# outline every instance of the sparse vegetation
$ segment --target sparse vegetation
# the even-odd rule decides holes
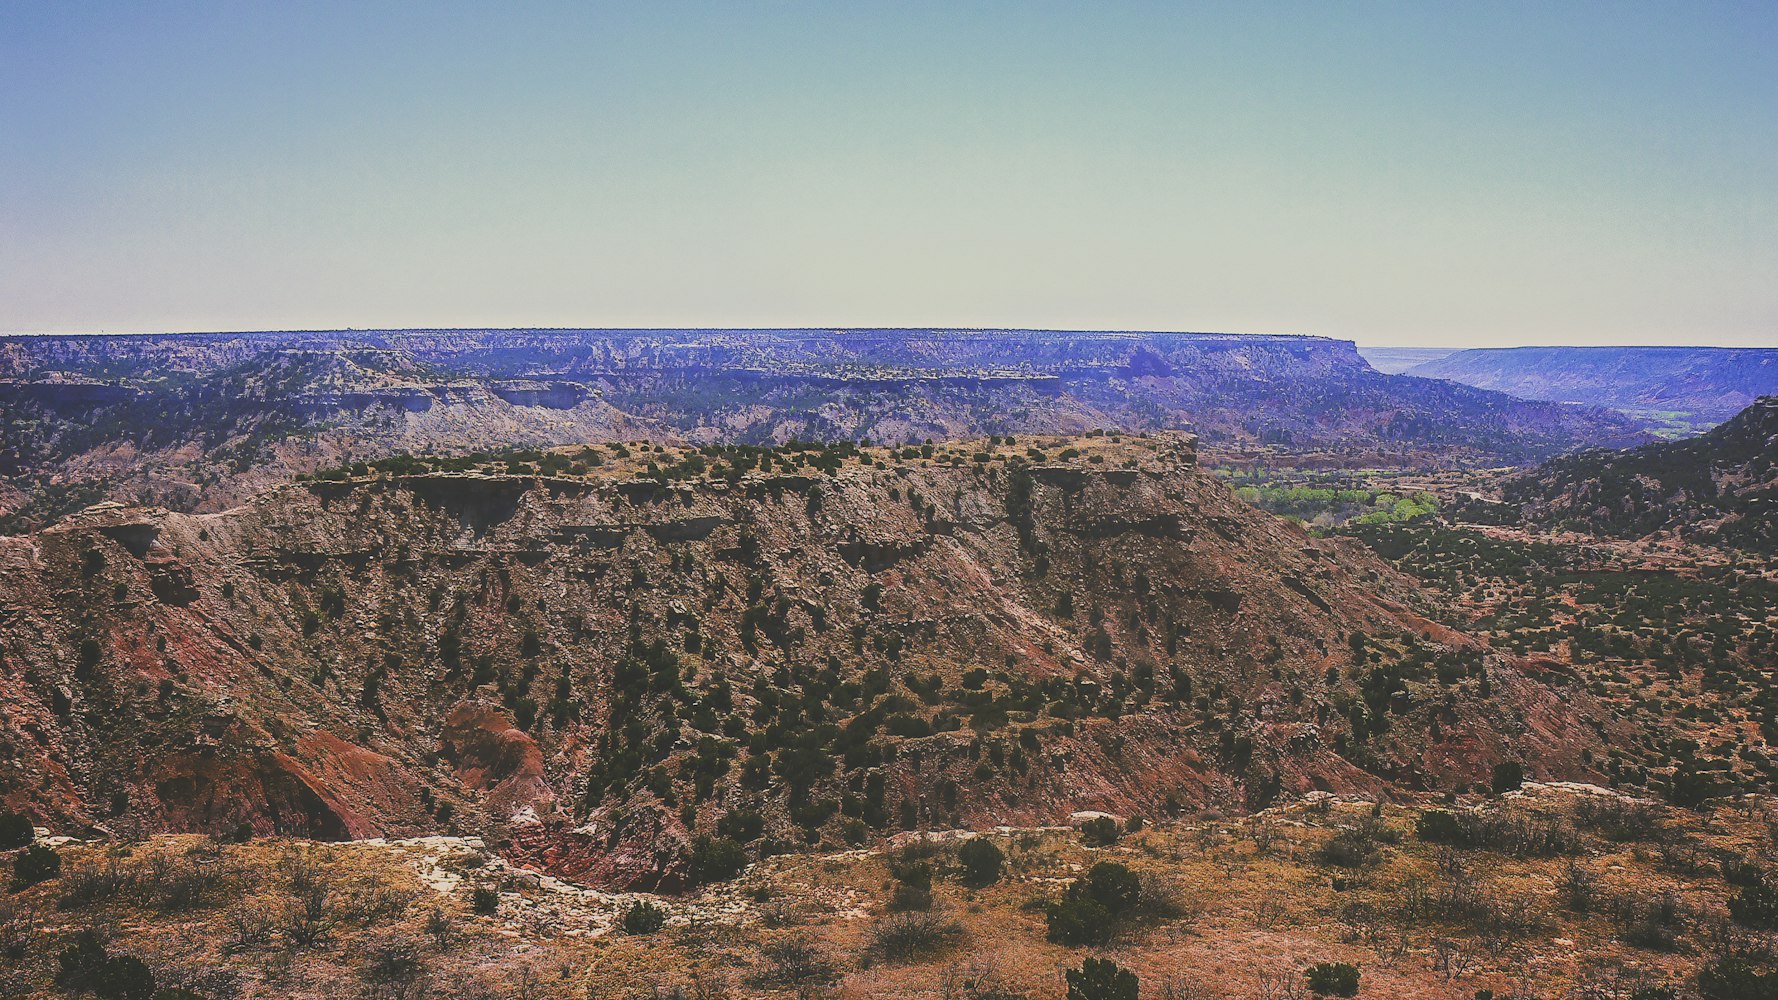
[[[457,982],[459,965],[521,942],[568,965],[576,992],[582,975],[621,996],[637,988],[627,969],[660,968],[673,989],[716,989],[718,971],[696,965],[710,933],[721,933],[735,959],[729,972],[763,992],[807,993],[854,980],[1003,1000],[1055,990],[1055,968],[1084,969],[1083,948],[1116,945],[1115,964],[1134,973],[1185,941],[1192,955],[1214,954],[1228,928],[1270,928],[1340,951],[1290,968],[1225,966],[1208,981],[1158,973],[1145,987],[1162,997],[1244,996],[1260,986],[1343,997],[1343,966],[1363,973],[1359,997],[1452,982],[1505,995],[1513,969],[1535,954],[1544,973],[1578,983],[1595,963],[1659,960],[1675,981],[1682,974],[1721,991],[1764,981],[1770,966],[1757,952],[1724,949],[1758,930],[1767,869],[1750,845],[1769,843],[1764,816],[1721,807],[1710,817],[1627,801],[1641,818],[1623,822],[1665,830],[1661,841],[1620,841],[1620,815],[1583,794],[1533,790],[1509,800],[1472,794],[1445,811],[1332,800],[1288,803],[1259,817],[1165,821],[1121,840],[1110,856],[1064,831],[1031,831],[961,842],[915,837],[896,849],[767,856],[742,881],[689,890],[671,904],[684,918],[671,933],[653,896],[607,904],[559,894],[515,875],[493,855],[461,850],[441,868],[475,879],[450,893],[414,887],[412,873],[432,869],[405,848],[350,845],[298,849],[273,837],[235,844],[200,841],[63,847],[61,879],[14,893],[0,909],[0,949],[32,949],[46,963],[74,944],[73,928],[84,922],[120,928],[104,954],[141,959],[161,990],[184,987],[209,1000],[220,994],[165,967],[163,914],[170,913],[219,962],[252,975],[281,963],[339,970],[355,992],[395,998]],[[1571,818],[1577,851],[1513,856],[1494,848],[1389,837],[1429,814],[1464,816],[1479,808],[1495,824]],[[1356,830],[1377,843],[1379,854],[1361,868],[1325,867],[1322,846]],[[222,874],[189,903],[168,911],[168,887],[183,882],[182,863],[200,861]],[[963,847],[990,842],[1001,852],[1000,880],[971,888]],[[895,886],[927,884],[931,908],[890,911]],[[1033,967],[978,968],[980,957],[1010,947],[1037,958]],[[1696,846],[1701,860],[1679,867],[1656,848],[1667,844]],[[618,933],[593,940],[566,931],[607,926]],[[861,904],[876,915],[866,923],[840,916]],[[473,917],[478,888],[497,905]],[[754,916],[749,924],[712,924],[738,912]],[[1191,934],[1169,932],[1190,913]],[[28,919],[39,908],[51,922]]]
[[[869,954],[890,962],[906,962],[929,959],[955,946],[962,935],[962,928],[956,923],[932,912],[902,912],[892,914],[875,925],[870,934]]]
[[[29,848],[11,857],[20,920],[0,912],[0,949],[31,956],[38,991],[78,926],[116,928],[101,961],[123,983],[225,999],[176,971],[194,960],[242,969],[242,995],[312,981],[316,992],[400,1000],[480,989],[465,967],[498,968],[504,994],[713,997],[726,987],[801,997],[835,989],[1000,999],[1054,995],[1061,967],[1071,996],[1135,996],[1135,970],[1188,968],[1262,930],[1293,950],[1202,964],[1209,987],[1170,972],[1146,984],[1157,997],[1348,995],[1439,990],[1509,994],[1515,969],[1533,966],[1573,992],[1600,968],[1636,963],[1715,997],[1776,982],[1756,936],[1778,926],[1764,799],[1778,717],[1757,665],[1774,650],[1768,573],[1748,561],[1663,575],[1584,564],[1571,548],[1454,523],[1460,506],[1419,504],[1417,488],[1367,488],[1362,510],[1329,515],[1312,534],[1276,526],[1156,457],[1171,441],[1112,432],[1063,442],[1024,435],[959,443],[655,444],[350,461],[313,479],[304,501],[345,522],[362,514],[418,527],[368,556],[302,552],[194,567],[230,577],[185,591],[109,535],[44,548],[48,582],[94,609],[60,644],[44,706],[71,733],[109,711],[120,734],[192,734],[222,762],[172,771],[158,787],[98,774],[93,813],[119,832],[115,843]],[[200,780],[282,790],[274,805],[219,812],[213,839],[137,840],[157,808],[198,826]],[[487,845],[432,865],[436,844],[297,846],[282,829],[345,840],[364,823],[487,836]],[[238,726],[264,734],[332,796],[378,788],[375,803],[315,803],[274,767],[239,761]],[[1036,803],[1050,823],[1088,806],[1144,815],[957,839]],[[1152,517],[1096,501],[1099,475],[1160,478]],[[161,601],[196,601],[215,633],[168,626]],[[252,684],[214,692],[216,649],[241,660]],[[513,510],[549,527],[549,541],[508,545]],[[584,878],[615,894],[584,898],[523,868]],[[230,515],[217,515],[201,548],[232,558]],[[1422,588],[1355,552],[1353,537],[1398,563]],[[124,738],[107,752],[185,760]],[[304,706],[338,703],[345,712],[312,728]],[[33,883],[22,876],[47,853],[63,870]],[[545,492],[585,508],[555,524]],[[259,712],[245,695],[263,688],[282,714]],[[977,969],[991,955],[1015,955],[1018,968]],[[161,547],[199,547],[175,525]],[[1585,780],[1590,792],[1529,778]],[[1114,945],[1116,961],[1077,950]],[[1291,489],[1249,476],[1246,489]]]

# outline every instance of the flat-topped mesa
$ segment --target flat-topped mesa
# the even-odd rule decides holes
[[[1095,434],[1072,437],[1002,437],[935,445],[789,444],[777,447],[693,448],[637,442],[579,446],[470,460],[408,458],[323,473],[294,487],[332,507],[348,497],[360,509],[373,502],[365,493],[406,492],[427,508],[453,517],[479,545],[511,521],[532,545],[547,537],[565,543],[613,549],[635,531],[646,531],[661,541],[700,539],[738,520],[752,504],[798,498],[811,507],[860,491],[888,496],[945,483],[950,490],[979,479],[985,495],[1013,490],[1018,479],[1060,488],[1099,512],[1064,530],[1090,535],[1138,529],[1178,537],[1185,531],[1177,512],[1128,511],[1131,488],[1139,482],[1194,470],[1196,440],[1188,433],[1170,432],[1139,436]],[[905,525],[883,538],[871,537],[890,523],[864,515],[839,550],[850,563],[883,566],[925,548],[929,535],[990,528],[1008,520],[1007,500],[927,510],[922,523]],[[1115,496],[1091,498],[1096,489],[1110,489]],[[260,502],[278,504],[275,493]]]
[[[908,474],[917,469],[940,467],[986,472],[1022,469],[1043,481],[1078,485],[1091,476],[1128,484],[1140,476],[1196,467],[1197,437],[1182,431],[1165,431],[1150,434],[1012,435],[932,443],[882,444],[789,442],[781,445],[695,446],[629,441],[467,457],[403,456],[328,470],[298,478],[319,495],[348,492],[365,484],[394,478],[411,482],[417,490],[489,495],[520,489],[514,480],[536,482],[556,491],[573,494],[595,489],[615,491],[630,499],[645,500],[703,486],[721,485],[756,497],[788,491],[805,495],[825,480],[860,472]]]
[[[0,337],[0,376],[23,375],[49,368],[215,372],[260,355],[346,356],[372,364],[412,365],[416,361],[502,377],[531,377],[541,372],[570,373],[728,369],[791,372],[826,378],[842,367],[994,373],[1016,366],[1021,372],[1053,374],[1065,368],[1149,370],[1149,360],[1159,356],[1174,364],[1239,354],[1247,366],[1267,356],[1320,365],[1363,365],[1352,342],[1312,336],[1130,331],[971,330],[929,329],[442,330],[337,331]]]

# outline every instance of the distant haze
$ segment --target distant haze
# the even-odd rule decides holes
[[[1471,347],[1525,344],[1778,344],[1778,4],[1507,2],[1476,4],[905,2],[361,3],[74,4],[17,0],[0,10],[0,330],[66,332],[456,326],[964,326],[1312,333],[1376,346]]]
[[[1359,347],[1359,354],[1377,371],[1387,374],[1399,374],[1420,365],[1440,359],[1454,353],[1454,349],[1447,348],[1395,347]]]
[[[1696,430],[1730,418],[1762,396],[1778,395],[1778,348],[1669,347],[1535,347],[1474,349],[1427,358],[1403,370],[1410,375],[1451,380],[1524,398],[1612,407],[1672,422],[1676,430]],[[1367,350],[1362,353],[1378,371],[1385,370],[1372,355],[1378,352]]]

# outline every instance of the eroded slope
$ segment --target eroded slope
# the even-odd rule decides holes
[[[691,838],[720,832],[763,852],[797,843],[861,841],[901,828],[1050,822],[1087,807],[1158,814],[1195,804],[1253,808],[1286,791],[1419,789],[1485,780],[1494,762],[1519,758],[1538,776],[1579,777],[1609,723],[1583,694],[1555,693],[1505,658],[1417,613],[1415,588],[1353,541],[1324,540],[1248,507],[1196,466],[1189,436],[981,441],[953,448],[581,449],[534,468],[360,476],[285,486],[218,515],[101,506],[34,535],[0,539],[0,696],[6,708],[0,787],[8,805],[59,827],[279,832],[326,838],[460,831],[489,834],[517,859],[597,883],[671,885],[686,877]]]

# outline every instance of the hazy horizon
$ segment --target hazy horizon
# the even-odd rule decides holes
[[[1311,337],[1353,343],[1357,350],[1418,350],[1454,352],[1465,350],[1505,350],[1517,348],[1564,349],[1778,350],[1778,344],[1578,343],[1500,343],[1458,347],[1421,343],[1381,343],[1315,334],[1259,331],[1114,328],[1056,328],[1009,326],[964,326],[953,324],[925,324],[894,326],[879,324],[780,326],[632,326],[624,327],[579,325],[563,326],[464,326],[459,324],[430,326],[301,327],[194,330],[46,331],[0,331],[0,337],[74,337],[231,336],[273,334],[376,333],[477,331],[610,332],[630,331],[649,332],[693,331],[750,332],[825,330],[840,332],[874,330],[954,330],[958,332],[1022,332],[1066,335],[1119,333],[1168,334],[1195,336]]]
[[[542,3],[496,9],[467,4],[9,4],[0,25],[0,330],[35,333],[417,328],[847,328],[836,317],[875,327],[1214,331],[1319,335],[1372,347],[1778,345],[1778,23],[1778,5],[1573,3],[1105,4]]]

